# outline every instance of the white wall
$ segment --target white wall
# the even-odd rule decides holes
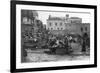
[[[65,27],[64,21],[55,20],[54,22],[54,20],[52,21],[53,20],[47,22],[47,30],[49,28],[50,31],[52,27],[54,31],[55,30],[58,30],[58,27],[60,31],[62,27],[64,31]],[[51,26],[48,24],[51,23]],[[62,26],[59,24],[62,23]],[[57,23],[57,25],[54,24]]]
[[[0,73],[10,73],[9,66],[10,68],[10,0],[1,0],[0,3]],[[49,71],[35,72],[34,73],[99,73],[100,71],[100,52],[99,54],[100,49],[100,45],[99,42],[100,44],[100,40],[99,36],[100,38],[100,32],[99,34],[100,28],[99,29],[100,25],[100,4],[99,6],[100,2],[99,0],[33,0],[34,1],[50,2],[63,3],[79,4],[85,4],[89,5],[87,4],[92,5],[98,5],[98,14],[99,12],[98,17],[98,67],[96,68],[92,68],[78,69],[62,70]],[[32,73],[34,72],[26,72],[28,73]],[[98,1],[98,3],[96,2]]]

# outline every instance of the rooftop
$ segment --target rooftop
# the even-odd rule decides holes
[[[76,17],[70,17],[70,19],[80,19],[82,18]]]

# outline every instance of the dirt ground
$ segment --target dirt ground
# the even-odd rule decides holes
[[[77,60],[89,60],[90,55],[89,57],[89,55],[85,55],[81,52],[80,51],[78,52],[73,52],[73,54],[71,55],[64,54],[64,55],[50,54],[44,53],[44,51],[49,51],[49,49],[43,49],[33,50],[29,50],[28,48],[27,53],[27,57],[25,57],[26,61],[24,62],[43,62],[56,61],[64,61],[64,60],[68,61]]]

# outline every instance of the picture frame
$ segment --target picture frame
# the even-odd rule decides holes
[[[10,64],[11,64],[10,68],[11,70],[9,71],[14,72],[24,72],[37,71],[54,70],[71,69],[89,68],[93,67],[97,67],[97,6],[91,5],[72,4],[56,3],[41,2],[27,1],[11,1],[11,17],[10,21],[11,19],[10,34],[11,34],[10,37],[10,43],[11,51],[10,49],[11,54],[10,55],[11,59]],[[41,15],[40,15],[42,18],[42,14],[43,16],[44,18],[47,13],[48,15],[50,11],[52,16],[53,14],[53,10],[54,12],[59,11],[63,12],[64,11],[68,13],[70,12],[73,13],[75,12],[75,9],[80,15],[77,16],[81,16],[83,12],[84,13],[87,13],[87,15],[89,11],[90,15],[90,20],[88,21],[92,21],[89,23],[91,24],[90,29],[90,47],[94,48],[92,49],[93,50],[89,52],[91,53],[90,55],[90,59],[87,63],[87,61],[83,63],[80,62],[82,61],[78,61],[72,63],[74,64],[70,64],[73,62],[71,61],[72,62],[67,61],[61,62],[63,61],[58,62],[54,62],[53,65],[49,65],[53,63],[47,62],[43,62],[43,64],[37,63],[39,64],[35,63],[37,64],[33,63],[32,65],[29,61],[29,63],[25,63],[21,62],[22,59],[22,57],[23,59],[21,50],[22,46],[21,48],[22,41],[20,40],[23,38],[19,38],[17,37],[21,37],[22,33],[21,31],[22,27],[25,28],[20,24],[22,24],[21,19],[22,18],[21,15],[22,11],[26,9],[26,14],[27,12],[27,10],[33,10],[40,11]],[[65,62],[68,62],[66,65]],[[44,16],[43,13],[44,13],[45,13]],[[81,63],[79,64],[78,64],[79,62]],[[83,11],[86,10],[88,11]],[[68,12],[67,10],[68,8]],[[71,15],[70,13],[69,15]],[[34,23],[33,21],[32,23]],[[91,50],[91,48],[89,49]],[[71,57],[73,57],[72,55]],[[42,12],[43,11],[45,12]],[[19,62],[21,63],[18,63]]]

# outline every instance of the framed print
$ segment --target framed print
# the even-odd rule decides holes
[[[89,5],[68,4],[56,3],[38,2],[24,1],[11,1],[11,47],[11,72],[16,72],[37,71],[50,70],[69,69],[84,68],[97,67],[97,6]]]

